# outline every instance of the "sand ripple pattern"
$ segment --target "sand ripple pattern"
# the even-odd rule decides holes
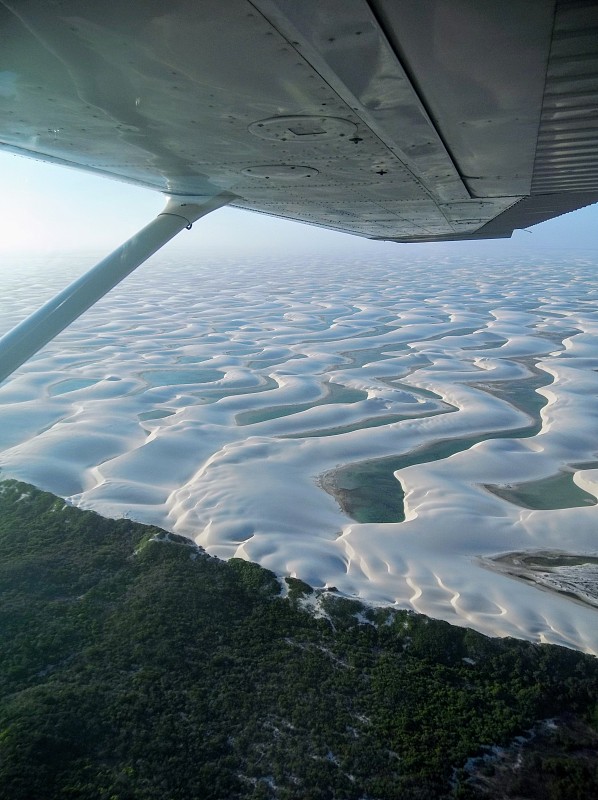
[[[510,635],[598,652],[598,612],[572,600],[482,568],[477,558],[502,552],[546,549],[598,553],[598,298],[597,265],[585,259],[498,262],[470,259],[409,260],[397,250],[396,263],[323,261],[213,262],[202,265],[164,256],[154,258],[0,387],[0,465],[3,475],[27,480],[104,514],[155,523],[191,537],[216,556],[254,559],[269,568],[376,603],[394,603],[493,635]],[[83,268],[79,262],[55,264],[22,261],[5,277],[0,320],[4,331]]]

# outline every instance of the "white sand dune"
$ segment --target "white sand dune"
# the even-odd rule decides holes
[[[499,265],[487,262],[354,263],[220,263],[203,267],[156,258],[125,282],[0,387],[0,465],[3,476],[25,479],[108,516],[126,516],[186,534],[217,556],[252,558],[281,575],[288,574],[376,603],[393,603],[490,634],[550,642],[598,653],[597,609],[485,567],[479,558],[512,551],[553,550],[592,555],[598,554],[598,327],[596,266],[585,260]],[[320,477],[360,483],[364,462],[401,458],[396,476],[405,492],[403,522],[377,508],[401,487],[392,480],[392,462],[365,477],[373,521],[359,522],[345,514],[334,496],[323,489]],[[5,330],[51,293],[44,282],[59,286],[77,265],[47,274],[47,265],[30,262],[7,278],[1,318]],[[349,497],[360,486],[343,486]]]

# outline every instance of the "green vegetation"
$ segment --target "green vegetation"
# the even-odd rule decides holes
[[[494,640],[407,612],[368,608],[329,592],[319,594],[320,616],[315,616],[301,605],[315,596],[304,582],[290,579],[286,599],[273,573],[238,559],[221,563],[180,537],[125,520],[113,521],[68,506],[53,496],[12,480],[0,484],[0,798],[8,800],[84,799],[105,800],[268,800],[375,800],[406,800],[487,796],[465,781],[464,764],[485,745],[506,742],[538,720],[567,712],[595,727],[598,718],[598,661],[575,651],[508,640]],[[596,797],[596,769],[551,756],[554,775],[564,774],[569,797]]]

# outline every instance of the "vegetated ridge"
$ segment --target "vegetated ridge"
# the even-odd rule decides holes
[[[14,480],[0,483],[0,798],[4,800],[90,798],[105,800],[268,800],[431,800],[435,798],[532,797],[590,800],[598,795],[598,660],[564,648],[487,637],[406,611],[370,608],[328,592],[316,592],[297,579],[287,579],[288,597],[273,573],[243,560],[219,561],[181,537],[127,520],[111,520],[69,506],[62,500]],[[518,743],[516,766],[490,757],[491,745],[505,745],[539,721],[555,719],[527,744]]]

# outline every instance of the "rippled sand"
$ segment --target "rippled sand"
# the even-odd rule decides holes
[[[480,560],[500,553],[550,551],[597,555],[598,433],[598,266],[586,260],[520,262],[403,260],[398,247],[397,263],[267,262],[192,264],[155,257],[0,387],[0,463],[2,475],[21,478],[109,516],[129,516],[190,536],[216,556],[250,558],[273,570],[374,602],[394,603],[493,635],[510,635],[598,652],[597,610],[503,572],[484,569]],[[80,265],[37,264],[21,263],[6,277],[0,318],[4,330],[82,269]]]

